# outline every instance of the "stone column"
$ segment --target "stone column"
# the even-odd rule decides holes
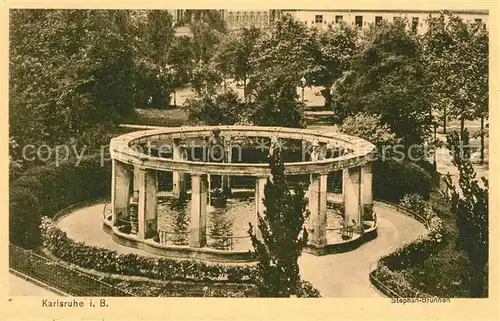
[[[355,167],[343,170],[343,194],[345,217],[344,223],[348,226],[353,224],[352,221],[356,221],[355,230],[362,233],[363,227],[362,218],[363,212],[361,204],[361,168],[359,167]]]
[[[156,231],[157,213],[157,178],[156,171],[152,170],[139,168],[137,172],[137,185],[139,189],[138,212],[138,231],[137,235],[139,239],[153,238]]]
[[[126,165],[116,160],[112,160],[112,189],[111,193],[112,207],[112,226],[116,225],[116,220],[119,213],[123,213],[127,215],[129,200],[129,190],[130,186],[131,174]]]
[[[190,239],[189,246],[198,248],[206,246],[206,218],[207,196],[207,175],[191,174],[192,187],[191,188],[191,216]]]
[[[172,180],[173,178],[173,194],[179,199],[180,195],[186,192],[186,187],[185,174],[181,172],[173,171]],[[184,156],[181,149],[180,145],[178,141],[174,141],[172,149],[172,158],[175,160],[180,160],[184,159]]]
[[[267,182],[268,176],[256,176],[255,195],[255,212],[253,226],[254,224],[254,233],[258,239],[262,239],[262,236],[258,224],[259,226],[258,213],[261,217],[265,216],[264,210],[265,212],[264,197],[265,197],[264,192],[264,188]]]
[[[134,193],[138,193],[139,189],[140,191],[140,186],[138,182],[140,181],[140,169],[138,166],[134,166],[133,173],[133,189]]]
[[[223,190],[229,192],[230,195],[231,193],[231,188],[230,179],[230,175],[223,175],[222,178],[222,186]],[[232,161],[232,148],[233,147],[229,146],[226,151],[226,163],[231,163]]]
[[[372,163],[370,162],[362,166],[361,174],[362,202],[364,211],[364,215],[371,217],[373,210],[373,206],[372,175]]]
[[[309,228],[311,231],[311,243],[318,245],[323,245],[327,244],[326,234],[327,220],[326,210],[327,206],[327,174],[311,174],[311,182],[309,188],[309,209],[310,213],[309,220]]]

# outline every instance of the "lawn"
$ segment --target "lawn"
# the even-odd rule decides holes
[[[129,118],[124,120],[124,123],[127,124],[146,125],[153,126],[176,127],[186,125],[188,120],[188,112],[185,108],[181,107],[166,109],[135,109],[135,115]]]

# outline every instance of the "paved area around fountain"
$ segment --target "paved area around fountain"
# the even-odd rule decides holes
[[[370,284],[368,276],[370,265],[377,261],[379,257],[392,251],[401,245],[412,240],[425,232],[424,226],[413,219],[392,209],[381,206],[375,205],[375,211],[377,215],[378,227],[378,237],[355,250],[349,252],[324,256],[315,256],[304,253],[299,261],[303,279],[310,281],[319,289],[324,297],[379,297],[380,295]],[[77,210],[61,219],[58,224],[71,238],[92,245],[113,249],[121,253],[135,253],[148,256],[155,256],[140,250],[127,247],[114,242],[109,234],[103,231],[101,223],[103,212],[104,204],[99,204]]]

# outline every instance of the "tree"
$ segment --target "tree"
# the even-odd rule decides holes
[[[448,79],[450,76],[449,64],[450,54],[453,49],[453,40],[446,27],[445,14],[443,13],[438,17],[429,17],[426,22],[427,24],[427,29],[421,39],[422,45],[422,52],[426,67],[429,81],[429,95],[432,95],[432,110],[436,113],[440,113],[442,118],[444,134],[446,133],[447,121],[451,107],[451,101],[450,97],[452,88],[448,84]]]
[[[354,58],[352,62],[352,71],[348,73],[334,86],[332,95],[336,98],[331,106],[337,115],[337,121],[341,122],[347,117],[362,112],[380,115],[382,122],[388,124],[392,132],[402,139],[402,143],[408,148],[412,145],[422,143],[429,134],[431,119],[429,114],[430,103],[427,97],[427,80],[418,42],[415,36],[405,29],[405,21],[378,25],[369,30],[365,37],[365,43],[359,53]]]
[[[450,190],[451,211],[455,214],[456,221],[459,232],[459,240],[460,244],[468,254],[469,260],[470,290],[473,297],[487,297],[488,293],[488,229],[489,225],[488,202],[489,197],[488,190],[488,183],[487,179],[483,178],[484,188],[480,186],[473,168],[470,161],[470,152],[468,147],[469,139],[468,131],[464,130],[460,136],[456,131],[448,137],[448,148],[452,151],[453,157],[453,163],[458,169],[460,174],[459,185],[460,191],[453,184],[449,175],[446,179],[447,186]]]
[[[274,74],[269,74],[258,82],[249,84],[250,100],[247,104],[250,112],[250,121],[254,124],[264,126],[305,127],[305,121],[303,114],[304,103],[299,102],[296,87],[296,82],[289,78],[289,76],[283,72],[277,72]]]
[[[453,103],[452,115],[460,119],[462,132],[464,129],[464,124],[465,120],[473,120],[479,117],[483,117],[487,116],[488,104],[488,35],[483,24],[477,23],[466,23],[460,17],[450,15],[447,26],[448,31],[452,38],[453,42],[452,48],[448,62],[448,71],[450,74],[448,81],[448,86],[450,86],[450,97]]]
[[[246,119],[245,114],[245,105],[239,98],[237,94],[232,89],[214,96],[204,95],[193,99],[189,99],[186,104],[189,111],[189,118],[193,121],[209,125],[232,125]]]
[[[250,65],[253,65],[253,72],[251,78],[251,82],[259,82],[267,79],[270,74],[279,74],[286,78],[286,83],[294,83],[297,88],[301,78],[304,77],[308,80],[308,85],[312,85],[313,75],[320,69],[314,57],[317,52],[317,43],[312,36],[311,30],[303,23],[294,19],[290,16],[286,15],[280,20],[278,20],[270,31],[262,35],[257,42],[256,47],[250,60]]]
[[[359,36],[358,29],[350,27],[345,23],[340,23],[333,26],[329,24],[328,29],[314,33],[313,37],[317,39],[318,43],[317,47],[318,51],[316,58],[316,62],[319,66],[319,70],[313,75],[314,84],[325,88],[321,91],[325,99],[325,106],[331,105],[331,88],[335,81],[341,77],[345,71],[350,70],[352,58],[358,52],[358,40]]]
[[[438,17],[427,19],[428,28],[422,39],[424,57],[428,71],[431,85],[429,94],[433,95],[434,109],[442,110],[445,134],[446,132],[446,119],[449,115],[460,119],[460,127],[463,132],[465,120],[481,119],[481,162],[484,162],[484,121],[488,116],[488,33],[483,23],[479,22],[474,23],[464,22],[460,17],[444,12]]]
[[[137,47],[136,61],[138,76],[142,85],[139,90],[143,92],[141,105],[146,103],[155,107],[163,107],[169,104],[170,98],[170,94],[177,86],[175,70],[169,66],[175,41],[175,32],[173,26],[173,18],[168,11],[162,10],[148,10],[138,22],[136,34],[137,35],[135,43]]]
[[[219,70],[225,75],[233,75],[236,81],[243,81],[243,86],[244,96],[246,99],[246,89],[247,81],[253,69],[250,59],[256,49],[256,44],[261,34],[261,30],[255,27],[251,27],[249,28],[244,28],[237,32],[227,34],[223,39],[218,47],[214,57],[214,59]]]
[[[296,295],[300,287],[300,274],[298,260],[303,248],[307,243],[308,235],[304,223],[308,215],[304,198],[304,191],[301,186],[297,186],[292,194],[287,184],[283,164],[280,159],[279,152],[274,152],[269,161],[271,168],[272,178],[268,178],[264,191],[265,196],[264,201],[265,208],[264,213],[258,213],[258,227],[263,239],[256,238],[251,222],[249,232],[256,255],[259,260],[258,266],[259,274],[258,282],[263,296],[272,297],[288,297],[292,295]]]
[[[222,37],[227,31],[227,26],[221,14],[218,10],[187,10],[185,14],[185,22],[188,23],[192,34],[192,39],[194,54],[196,62],[208,63],[211,58],[214,54],[217,47]]]
[[[10,70],[9,93],[10,134],[20,146],[47,144],[53,145],[67,142],[71,137],[81,142],[86,137],[86,141],[100,147],[107,139],[106,135],[92,136],[96,127],[109,128],[133,111],[134,85],[133,51],[131,45],[130,16],[128,11],[118,10],[10,10]]]

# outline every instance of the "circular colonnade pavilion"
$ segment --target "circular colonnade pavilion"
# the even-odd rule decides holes
[[[106,208],[103,215],[104,228],[116,242],[160,255],[234,262],[252,260],[252,247],[248,232],[250,221],[259,237],[257,213],[264,214],[264,187],[272,172],[268,161],[269,151],[280,149],[289,186],[299,182],[309,184],[306,194],[310,214],[306,224],[309,234],[307,251],[318,255],[352,249],[376,235],[376,218],[373,212],[372,179],[371,164],[375,156],[375,146],[366,140],[336,132],[322,132],[293,128],[246,126],[205,126],[201,127],[161,128],[133,132],[112,139],[110,146],[112,161],[112,191],[110,207]],[[233,215],[242,227],[235,231],[223,215]],[[243,207],[230,200],[242,197],[246,200]],[[213,229],[217,219],[225,229]]]

